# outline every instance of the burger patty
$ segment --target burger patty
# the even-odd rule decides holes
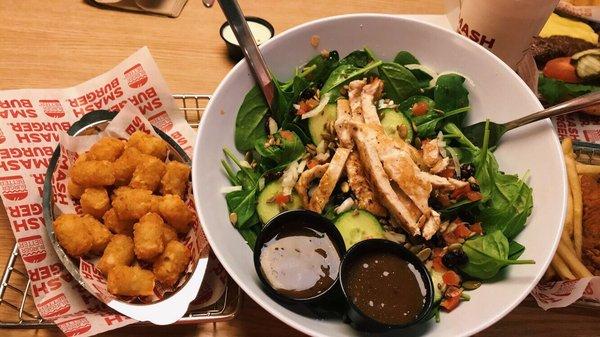
[[[597,48],[597,45],[584,40],[567,36],[552,36],[545,38],[543,38],[536,36],[531,46],[530,47],[538,68],[542,69],[547,62],[558,57],[571,56],[576,53],[593,48]]]

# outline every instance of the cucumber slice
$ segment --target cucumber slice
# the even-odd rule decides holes
[[[445,291],[446,285],[443,280],[443,274],[434,270],[431,266],[428,270],[432,280],[434,291],[434,293],[433,302],[436,303],[442,300],[443,293]]]
[[[381,123],[383,127],[386,134],[391,137],[395,137],[401,139],[411,144],[413,137],[413,131],[412,126],[410,122],[402,113],[390,108],[385,109],[381,110]],[[400,135],[398,129],[401,128],[404,135]]]
[[[354,244],[363,240],[374,238],[384,238],[384,231],[378,220],[369,212],[362,210],[351,210],[340,215],[335,222],[335,224],[342,236],[347,250]]]
[[[322,112],[308,119],[308,124],[309,130],[312,140],[315,145],[318,145],[322,139],[322,133],[325,132],[327,123],[331,122],[336,120],[337,116],[337,104],[329,104],[324,107]]]
[[[278,180],[268,184],[259,194],[257,204],[257,212],[260,219],[263,223],[267,223],[272,218],[283,211],[297,209],[302,207],[301,199],[296,192],[292,192],[291,200],[282,207],[271,200],[282,191],[282,183]]]

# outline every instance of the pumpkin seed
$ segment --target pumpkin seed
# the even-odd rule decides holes
[[[423,247],[423,245],[416,245],[410,248],[409,249],[413,254],[417,254]]]
[[[469,280],[462,283],[462,287],[467,290],[474,290],[480,287],[482,283],[479,281],[473,280]]]
[[[229,214],[229,218],[231,223],[234,225],[237,223],[238,217],[237,213],[233,212]]]
[[[458,243],[454,243],[449,246],[448,245],[448,250],[451,251],[458,250],[462,248],[462,244]]]
[[[432,252],[431,248],[428,247],[420,251],[417,255],[418,258],[423,262],[425,262],[430,256]]]

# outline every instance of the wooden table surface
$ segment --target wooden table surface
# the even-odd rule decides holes
[[[181,16],[177,19],[96,8],[81,0],[58,0],[46,1],[24,0],[2,0],[0,10],[0,89],[64,87],[74,85],[104,72],[141,47],[148,45],[173,93],[211,93],[233,65],[226,57],[226,51],[217,30],[225,19],[218,8],[204,9],[200,0],[189,0]],[[443,0],[373,0],[369,1],[353,0],[303,1],[241,0],[241,5],[247,14],[263,17],[274,25],[276,32],[281,32],[293,26],[317,18],[339,14],[365,12],[438,14],[443,12]],[[498,323],[483,332],[482,336],[509,336],[526,334],[530,336],[596,336],[600,334],[599,311],[572,307],[544,312],[529,297],[526,301]],[[182,336],[301,336],[298,332],[288,327],[246,298],[238,318],[229,322],[196,326],[125,328],[104,334],[104,336],[160,336],[168,334]],[[3,207],[0,213],[0,267],[3,267],[14,241]],[[43,330],[1,330],[0,336],[38,336],[61,335],[57,329]],[[4,309],[0,314],[0,318],[7,313]]]

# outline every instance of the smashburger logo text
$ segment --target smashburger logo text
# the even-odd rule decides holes
[[[146,73],[141,64],[138,63],[124,72],[124,75],[127,81],[128,85],[132,88],[138,88],[142,86],[148,82],[148,77]]]
[[[39,100],[39,103],[42,109],[47,116],[54,118],[60,118],[65,116],[65,112],[62,106],[59,101],[60,100]]]
[[[28,193],[25,182],[22,176],[18,175],[10,176],[0,177],[0,189],[4,197],[9,200],[13,201],[17,201],[25,199],[27,197]]]
[[[17,118],[21,117],[26,118],[34,118],[38,116],[33,106],[32,102],[28,99],[12,99],[10,100],[0,100],[0,118]]]
[[[77,336],[83,334],[87,332],[91,329],[91,324],[86,317],[82,316],[81,317],[77,317],[69,320],[57,323],[58,326],[63,332],[67,337]]]
[[[46,250],[44,242],[40,235],[34,235],[32,236],[25,237],[18,239],[19,249],[22,257],[25,262],[34,263],[38,263],[44,260],[46,256]]]
[[[40,303],[38,306],[38,310],[41,316],[46,319],[54,317],[65,314],[69,311],[71,307],[69,302],[67,298],[64,293],[60,293],[60,294]]]

